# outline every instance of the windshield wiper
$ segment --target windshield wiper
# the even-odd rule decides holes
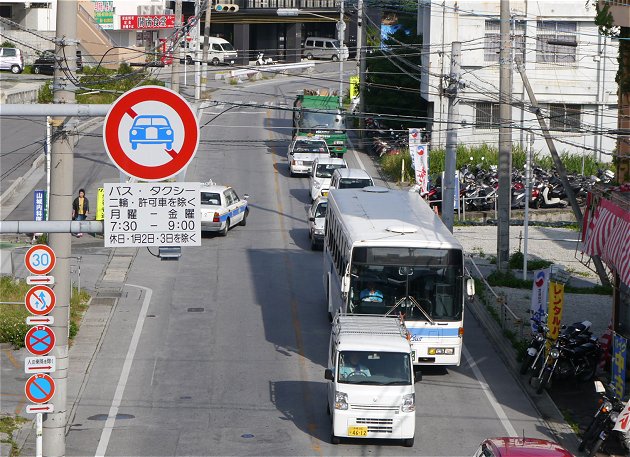
[[[390,382],[382,384],[384,385],[408,385],[411,383],[408,381],[392,381]]]
[[[425,317],[431,324],[435,324],[435,321],[431,317],[418,303],[413,297],[409,296],[400,299],[385,315],[388,316],[399,307],[408,299]]]

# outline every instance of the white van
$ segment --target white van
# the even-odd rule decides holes
[[[330,157],[330,152],[325,140],[318,137],[314,137],[296,136],[288,147],[287,158],[289,166],[290,175],[294,176],[297,174],[308,174],[315,159],[320,158],[326,158]]]
[[[226,64],[235,64],[237,57],[237,52],[231,44],[226,39],[215,37],[209,37],[208,40],[209,45],[208,56],[208,62],[213,65]],[[188,64],[194,64],[194,53],[191,52],[189,44],[187,42],[186,59]],[[204,41],[202,37],[200,40],[200,49],[203,50]],[[202,51],[200,51],[200,60],[202,57]]]
[[[312,201],[316,200],[319,196],[327,196],[332,176],[334,171],[339,168],[347,168],[347,164],[343,158],[318,158],[314,161],[309,174],[309,185],[311,200]]]
[[[338,444],[341,437],[400,439],[405,447],[413,447],[415,432],[415,392],[412,354],[408,331],[399,317],[368,315],[347,315],[337,314],[333,322],[325,379],[329,380],[328,387],[328,411],[332,420],[331,443]]]
[[[331,179],[330,190],[335,189],[353,188],[355,189],[362,188],[374,185],[373,181],[369,174],[362,169],[356,168],[347,168],[343,169],[339,169],[334,172]]]
[[[340,51],[340,43],[337,39],[317,37],[308,37],[304,43],[303,56],[309,60],[316,59],[330,59],[337,62],[340,58],[343,60],[347,60],[349,56],[348,48],[344,45]]]

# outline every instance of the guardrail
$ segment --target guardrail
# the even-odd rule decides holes
[[[520,317],[509,307],[505,294],[495,292],[487,281],[472,257],[467,257],[477,274],[476,278],[482,281],[484,288],[484,293],[480,294],[477,290],[477,295],[485,305],[494,311],[498,317],[498,322],[503,330],[508,330],[512,331],[522,339],[524,336],[524,330],[525,324],[522,318]]]

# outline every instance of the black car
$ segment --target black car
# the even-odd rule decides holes
[[[42,74],[53,75],[55,66],[55,57],[54,50],[49,50],[43,52],[35,61],[33,65],[33,72],[36,74]],[[77,72],[82,72],[83,68],[81,51],[77,49],[76,54],[76,62]]]

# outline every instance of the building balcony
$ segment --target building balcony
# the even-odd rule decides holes
[[[599,3],[600,7],[606,5],[610,6],[610,12],[614,19],[615,25],[623,27],[630,27],[630,0],[600,0]]]

